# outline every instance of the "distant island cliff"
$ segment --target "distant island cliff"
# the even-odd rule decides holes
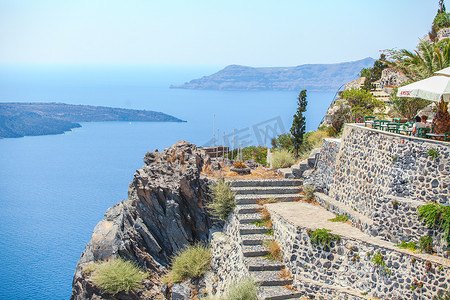
[[[196,79],[181,85],[171,85],[170,88],[195,89],[232,90],[286,90],[291,91],[305,89],[312,91],[336,91],[343,84],[351,81],[357,78],[361,69],[373,66],[375,60],[369,57],[364,59],[356,61],[332,64],[308,64],[292,67],[253,67],[237,65],[230,65],[216,73]]]
[[[82,126],[76,122],[129,121],[162,122],[182,122],[184,121],[169,115],[159,112],[143,110],[139,110],[83,105],[75,105],[60,103],[0,103],[0,138],[8,138],[54,134],[61,134],[74,128]]]

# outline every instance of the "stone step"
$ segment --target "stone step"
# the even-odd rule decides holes
[[[305,171],[309,169],[308,164],[307,162],[303,161],[298,164],[291,167],[291,171],[295,179],[296,178],[301,178],[303,175]]]
[[[262,214],[258,213],[251,213],[247,214],[237,214],[240,224],[250,224],[261,220],[262,216]]]
[[[277,186],[273,187],[271,186],[267,186],[269,187],[232,187],[231,190],[237,194],[235,195],[259,195],[264,194],[262,195],[269,194],[292,194],[299,193],[301,190],[300,186],[289,186],[281,187]]]
[[[262,208],[262,206],[257,204],[239,204],[241,205],[236,205],[236,210],[235,210],[237,214],[241,214],[258,213]]]
[[[303,196],[305,195],[293,193],[295,194],[276,194],[254,195],[239,195],[235,196],[235,201],[237,205],[246,204],[255,204],[259,201],[258,200],[262,201],[270,199],[273,199],[278,202],[283,202],[298,201],[305,197]]]
[[[248,235],[243,235],[241,236],[243,245],[263,245],[264,241],[269,241],[274,239],[274,237],[273,235],[263,234],[246,234]]]
[[[250,246],[242,246],[243,253],[244,257],[258,257],[267,255],[269,253],[266,247],[265,247],[261,245],[254,245]]]
[[[243,235],[262,234],[266,233],[269,229],[268,228],[263,226],[261,227],[257,226],[253,224],[240,224],[239,229],[240,234]],[[244,238],[243,236],[242,238]]]
[[[284,186],[300,186],[302,185],[302,181],[297,179],[251,179],[249,180],[230,180],[230,183],[231,181],[233,187],[265,187],[272,186],[272,187],[279,186],[277,187]]]
[[[292,284],[293,280],[290,278],[282,278],[281,276],[281,272],[279,271],[251,271],[249,276],[253,276],[256,282],[257,283],[261,286],[283,286]]]
[[[263,286],[258,288],[258,299],[263,300],[275,300],[292,299],[296,299],[301,297],[303,293],[289,289],[283,286]]]
[[[278,271],[282,270],[285,266],[282,262],[274,261],[269,260],[264,257],[245,257],[244,261],[249,271]]]
[[[311,169],[315,167],[315,161],[318,154],[320,154],[320,152],[321,148],[317,148],[312,150],[310,155],[307,160],[308,166]]]
[[[281,169],[277,169],[276,172],[278,173],[286,179],[293,179],[295,178],[291,170],[291,168],[279,168]]]

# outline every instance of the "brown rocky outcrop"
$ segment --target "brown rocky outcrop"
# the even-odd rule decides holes
[[[159,278],[165,271],[171,256],[190,242],[208,239],[211,222],[205,210],[204,205],[208,198],[207,179],[201,176],[202,167],[209,158],[194,145],[181,141],[161,152],[156,151],[147,153],[144,158],[145,165],[135,173],[134,178],[129,187],[128,199],[108,209],[103,220],[98,223],[77,265],[73,281],[73,291],[71,299],[153,299],[164,298]],[[118,256],[133,261],[151,274],[150,278],[145,281],[142,289],[133,294],[118,294],[114,297],[102,293],[82,271],[83,267],[94,261],[99,261]]]

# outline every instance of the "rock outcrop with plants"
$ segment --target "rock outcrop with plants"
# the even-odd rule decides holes
[[[161,152],[156,151],[147,153],[144,158],[145,165],[135,173],[134,180],[130,183],[128,200],[117,204],[108,209],[103,220],[98,223],[94,230],[92,237],[81,256],[77,266],[73,281],[73,291],[71,299],[111,299],[110,295],[98,286],[89,271],[93,263],[119,257],[126,261],[131,261],[148,274],[138,289],[130,293],[120,292],[116,294],[114,299],[121,299],[164,298],[160,278],[166,270],[171,256],[188,244],[197,241],[204,241],[208,239],[211,222],[205,210],[205,204],[208,198],[207,179],[201,176],[202,168],[208,158],[193,145],[186,142],[181,141]]]

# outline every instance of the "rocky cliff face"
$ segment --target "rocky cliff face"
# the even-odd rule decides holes
[[[136,171],[134,180],[130,183],[128,200],[117,204],[107,210],[105,217],[95,228],[92,237],[81,256],[74,274],[72,299],[109,299],[108,295],[104,295],[82,272],[83,267],[92,262],[119,256],[127,260],[132,260],[138,264],[145,270],[153,274],[144,284],[144,288],[132,295],[116,295],[114,299],[135,299],[151,297],[162,297],[158,279],[165,270],[171,256],[177,251],[188,243],[198,240],[207,240],[211,222],[205,210],[204,205],[208,198],[207,187],[207,179],[200,176],[203,166],[208,159],[203,152],[199,151],[194,145],[181,141],[161,152],[149,152],[145,155],[143,168]]]

